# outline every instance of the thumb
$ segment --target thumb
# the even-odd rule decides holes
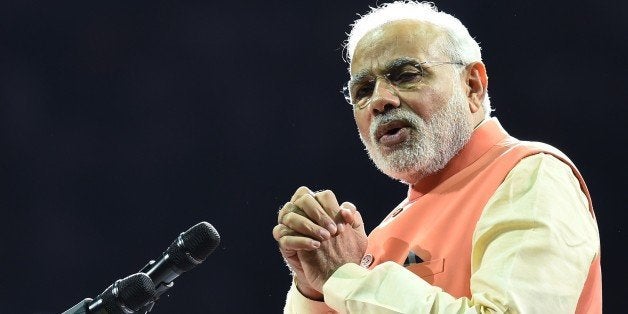
[[[346,223],[350,224],[354,229],[360,227],[363,229],[364,227],[363,221],[361,215],[357,210],[356,206],[349,202],[345,202],[340,205],[341,209],[341,214]]]
[[[344,202],[339,206],[342,208],[348,209],[353,212],[357,210],[357,208],[353,203],[349,202]]]

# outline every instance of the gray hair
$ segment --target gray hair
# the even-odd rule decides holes
[[[374,29],[392,21],[405,20],[415,20],[429,23],[443,29],[444,35],[437,44],[441,46],[442,52],[447,55],[455,61],[461,61],[466,64],[478,61],[482,61],[481,49],[477,41],[473,39],[466,28],[458,19],[451,15],[444,12],[439,12],[435,5],[430,2],[402,1],[383,4],[378,7],[370,7],[371,11],[364,15],[361,15],[351,26],[352,28],[345,43],[346,59],[350,63],[356,48],[357,44],[362,37]],[[483,104],[486,117],[490,115],[491,109],[488,94],[486,94]]]

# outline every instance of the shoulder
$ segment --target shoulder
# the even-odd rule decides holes
[[[587,198],[581,188],[581,185],[572,165],[554,154],[546,152],[539,152],[522,158],[508,174],[500,188],[508,190],[510,196],[521,194],[532,191],[539,197],[566,198],[574,200],[588,208],[588,203]]]

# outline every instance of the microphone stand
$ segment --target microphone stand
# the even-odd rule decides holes
[[[71,308],[63,312],[62,314],[87,314],[88,312],[88,308],[89,304],[94,300],[88,297]]]

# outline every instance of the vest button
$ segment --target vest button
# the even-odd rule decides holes
[[[396,217],[403,209],[403,207],[398,207],[400,208],[396,208],[392,213],[392,217]]]
[[[367,268],[373,263],[374,259],[372,255],[370,254],[365,254],[361,260],[360,265],[365,268]]]

